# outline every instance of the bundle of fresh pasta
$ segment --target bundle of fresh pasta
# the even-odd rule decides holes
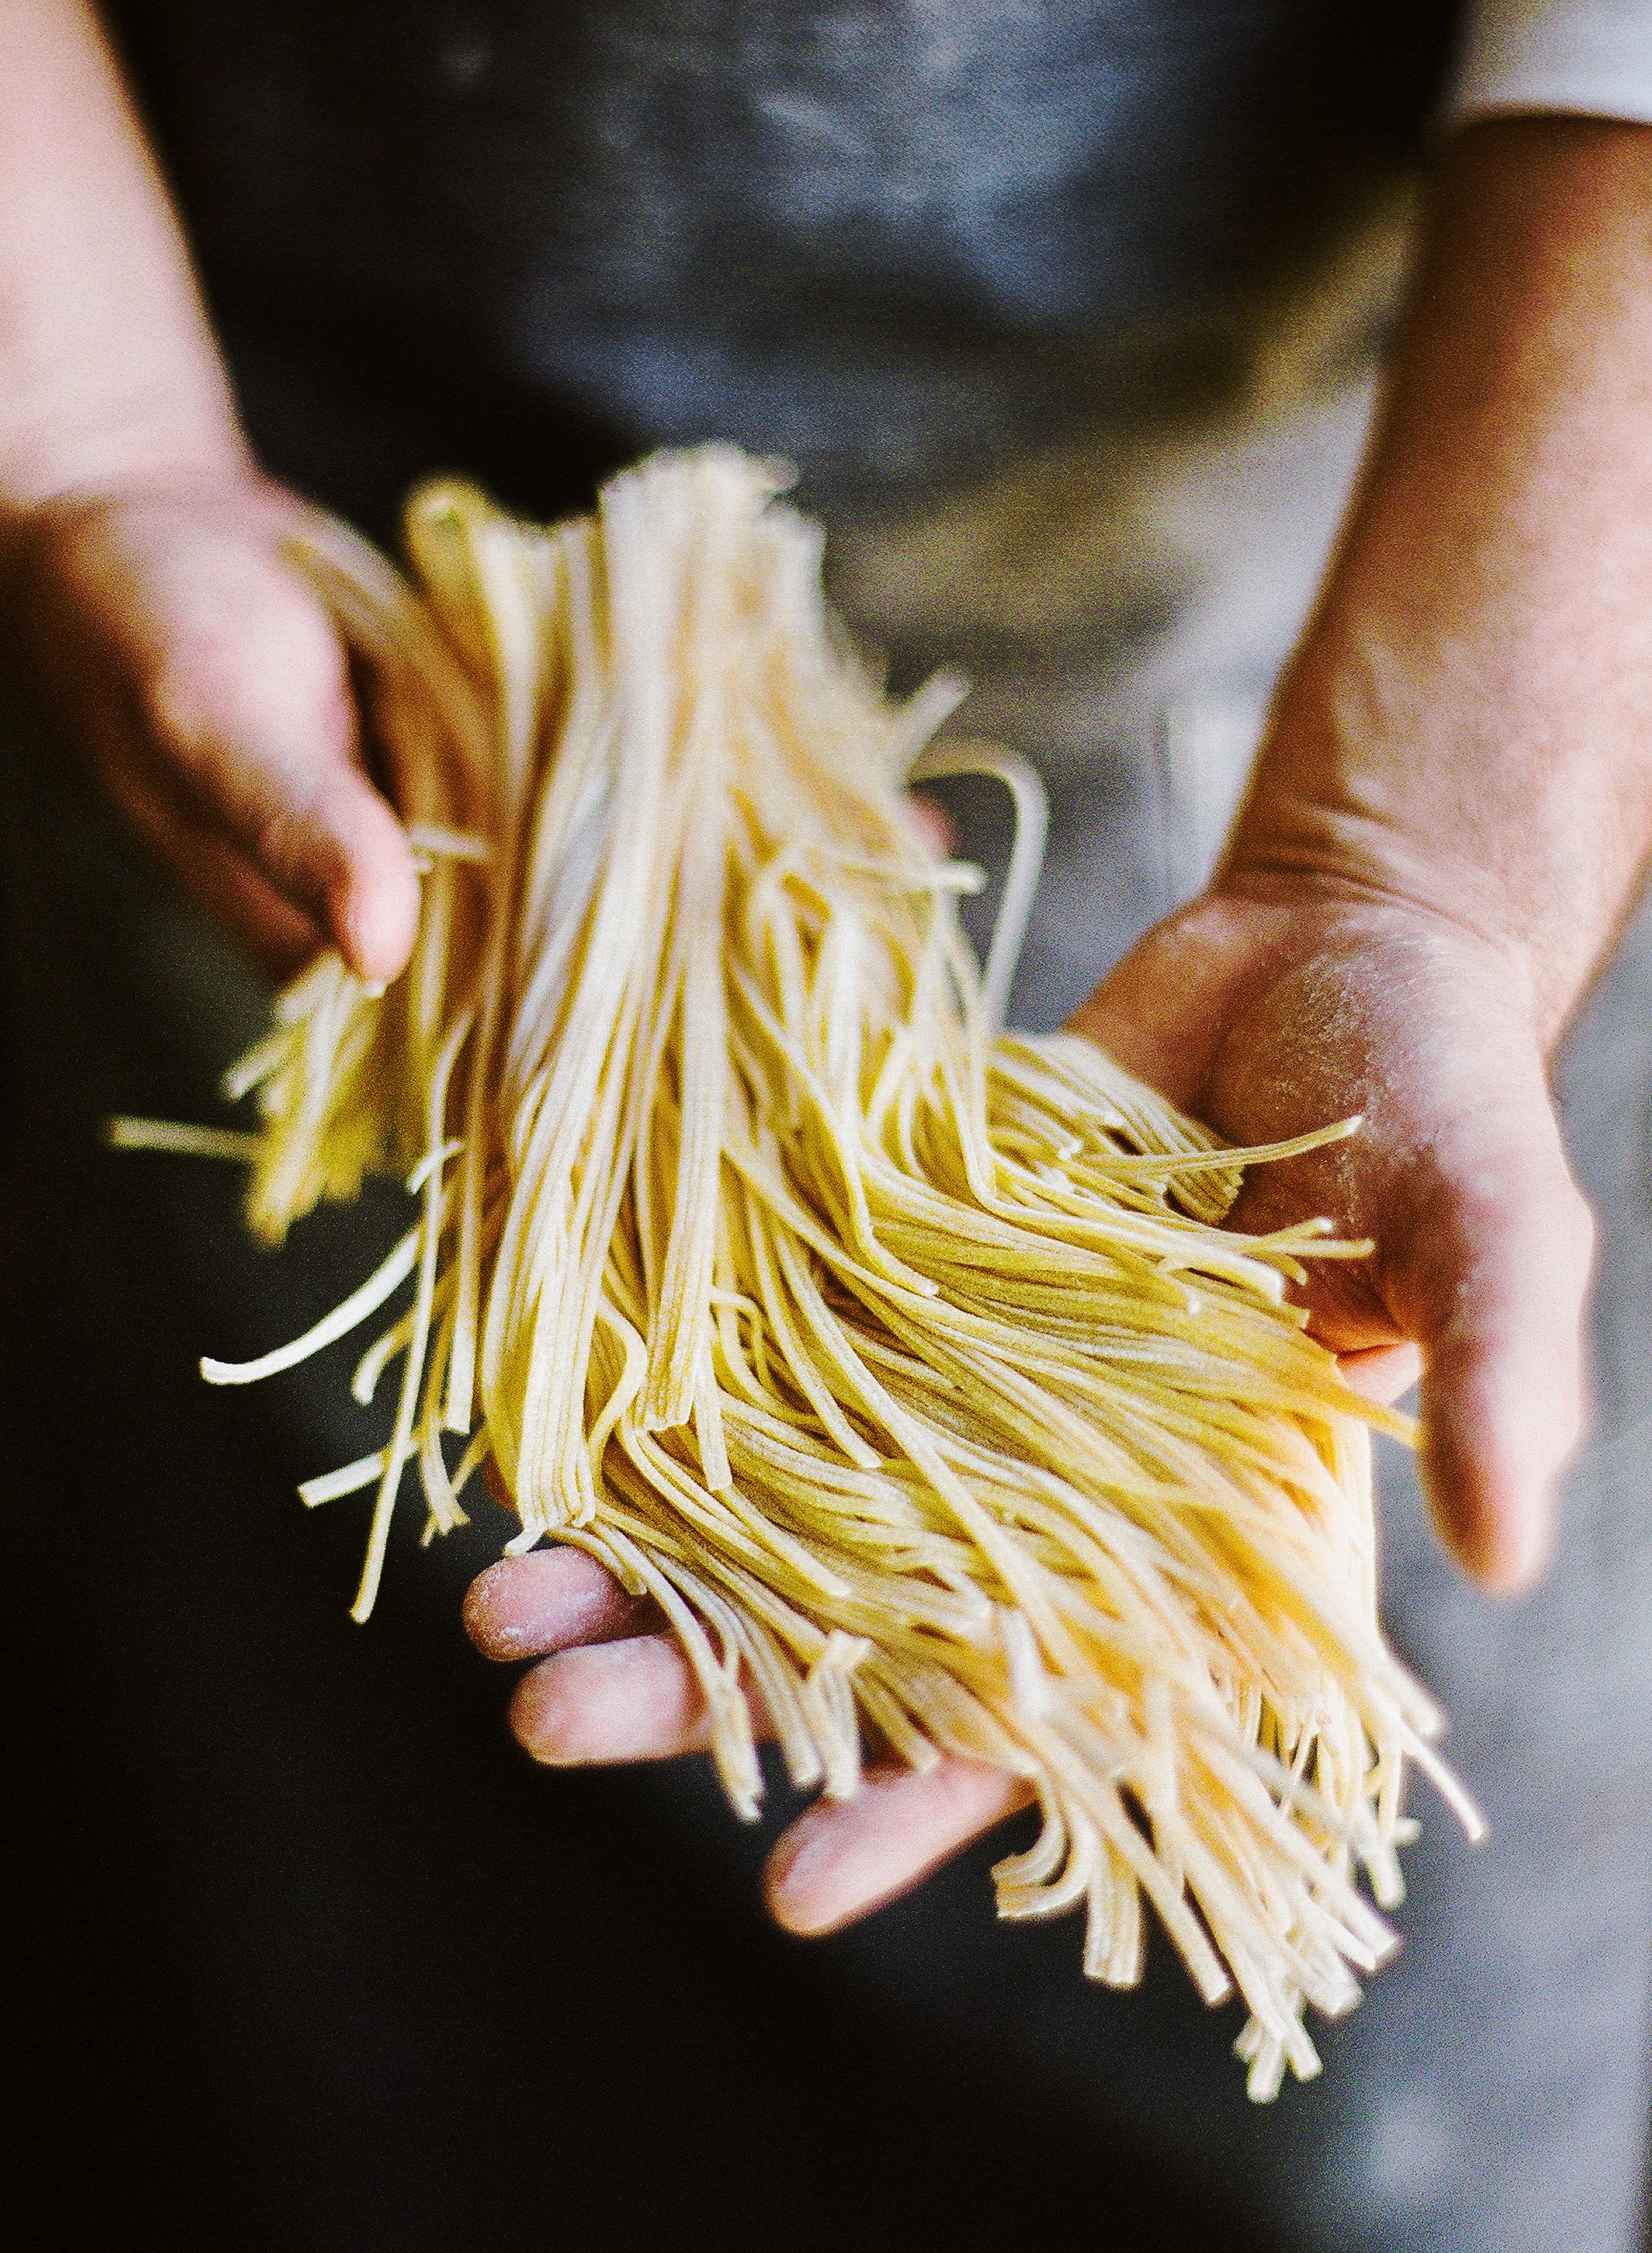
[[[380,1271],[307,1336],[250,1364],[203,1366],[220,1383],[273,1374],[362,1322],[410,1280],[412,1296],[359,1365],[359,1399],[400,1360],[400,1403],[385,1447],[304,1489],[309,1502],[376,1492],[357,1618],[372,1608],[405,1467],[416,1458],[431,1531],[461,1523],[460,1489],[491,1455],[521,1523],[512,1548],[573,1542],[658,1603],[698,1675],[728,1798],[749,1817],[762,1790],[744,1685],[760,1691],[795,1782],[853,1794],[866,1741],[917,1768],[961,1754],[1024,1776],[1042,1809],[1042,1836],[994,1873],[1002,1914],[1029,1918],[1086,1905],[1085,1970],[1115,1985],[1138,1978],[1150,1902],[1208,2000],[1243,1994],[1252,2093],[1316,2068],[1303,2005],[1340,2012],[1392,1943],[1357,1881],[1396,1901],[1405,1761],[1439,1771],[1432,1706],[1384,1645],[1376,1613],[1368,1406],[1351,1394],[1284,1294],[1306,1258],[1350,1253],[1316,1222],[1248,1239],[1219,1229],[1244,1166],[1307,1145],[1233,1154],[1077,1036],[1019,1037],[996,1029],[1039,847],[1039,805],[1014,764],[951,747],[931,765],[986,764],[1012,783],[1028,818],[984,976],[962,935],[953,899],[977,872],[936,858],[903,796],[925,741],[958,697],[944,681],[897,708],[840,646],[822,603],[817,530],[777,500],[773,475],[728,448],[648,460],[607,487],[596,517],[545,530],[512,521],[466,486],[427,486],[407,514],[417,592],[341,527],[320,524],[301,553],[371,672],[373,721],[425,875],[415,957],[387,992],[367,989],[328,956],[281,997],[274,1031],[230,1074],[230,1092],[258,1094],[248,1214],[265,1239],[375,1169],[407,1177],[418,1217]]]

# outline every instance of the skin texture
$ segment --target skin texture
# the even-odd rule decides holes
[[[282,557],[281,533],[301,511],[294,498],[249,476],[157,478],[108,492],[80,491],[38,512],[11,546],[17,626],[38,680],[130,826],[183,885],[278,982],[331,943],[363,978],[388,980],[404,965],[416,927],[419,889],[401,823],[365,771],[345,652],[327,611]]]
[[[1529,1584],[1554,1540],[1554,1486],[1581,1429],[1590,1220],[1568,1173],[1546,1087],[1553,1045],[1636,893],[1652,826],[1652,130],[1582,120],[1509,119],[1460,134],[1439,164],[1412,309],[1364,478],[1319,607],[1279,694],[1248,800],[1209,891],[1143,940],[1079,1014],[1078,1025],[1237,1142],[1264,1140],[1360,1111],[1359,1137],[1256,1177],[1235,1217],[1246,1226],[1321,1210],[1377,1247],[1365,1268],[1321,1271],[1311,1315],[1358,1383],[1391,1398],[1422,1369],[1425,1472],[1442,1538],[1488,1590]],[[393,977],[410,947],[417,895],[407,841],[363,764],[343,653],[327,618],[282,557],[281,530],[302,503],[263,480],[240,438],[179,234],[89,12],[72,0],[10,0],[0,36],[0,610],[69,733],[150,848],[267,968],[283,974],[325,940],[366,977]],[[532,1757],[549,1764],[661,1758],[702,1744],[705,1719],[686,1667],[654,1619],[574,1551],[500,1562],[471,1588],[465,1622],[489,1656],[536,1662],[516,1688],[511,1725]],[[767,1889],[775,1915],[798,1932],[829,1930],[892,1897],[1012,1809],[1018,1788],[993,1770],[947,1762],[929,1776],[877,1773],[857,1800],[805,1811],[774,1849]]]

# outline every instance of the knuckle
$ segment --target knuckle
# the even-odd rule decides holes
[[[145,722],[156,736],[185,756],[199,759],[230,747],[259,747],[284,743],[315,751],[336,738],[337,725],[348,710],[343,652],[325,621],[275,617],[242,624],[215,621],[188,624],[168,636],[161,654],[139,683],[139,701]]]

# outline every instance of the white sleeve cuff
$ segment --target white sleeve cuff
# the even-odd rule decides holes
[[[1652,0],[1478,0],[1468,9],[1465,43],[1441,121],[1447,129],[1488,115],[1558,112],[1652,122]]]

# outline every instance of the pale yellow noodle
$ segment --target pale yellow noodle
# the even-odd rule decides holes
[[[1005,1915],[1087,1908],[1086,1971],[1117,1985],[1139,1977],[1149,1901],[1211,2001],[1237,1987],[1252,2014],[1240,2047],[1256,2096],[1318,2066],[1303,2010],[1343,2011],[1393,1941],[1357,1883],[1398,1900],[1398,1779],[1440,1725],[1378,1631],[1368,1426],[1405,1427],[1351,1394],[1285,1294],[1313,1258],[1357,1254],[1312,1221],[1264,1238],[1220,1231],[1245,1165],[1300,1152],[1356,1123],[1235,1154],[1082,1040],[997,1029],[1038,854],[1035,788],[1015,764],[944,743],[926,771],[983,765],[1014,787],[1025,817],[1005,923],[984,984],[955,917],[973,872],[935,861],[903,799],[912,766],[962,692],[945,680],[900,708],[861,673],[823,611],[817,530],[777,501],[772,472],[727,448],[652,458],[609,485],[596,520],[547,529],[516,523],[464,485],[425,487],[408,511],[418,592],[344,531],[319,520],[296,551],[360,649],[427,890],[413,965],[380,994],[327,959],[282,998],[275,1030],[229,1079],[262,1111],[247,1210],[266,1238],[374,1170],[410,1178],[421,1202],[411,1237],[336,1319],[220,1382],[286,1365],[415,1277],[416,1299],[365,1359],[360,1386],[405,1357],[388,1446],[304,1487],[307,1503],[378,1490],[357,1617],[372,1608],[405,1461],[418,1459],[432,1531],[463,1522],[456,1489],[491,1452],[522,1521],[513,1548],[568,1539],[658,1602],[705,1692],[718,1769],[742,1815],[762,1794],[743,1683],[758,1686],[796,1781],[853,1792],[867,1741],[920,1768],[946,1753],[997,1762],[1029,1781],[1043,1812],[1039,1841],[995,1873]],[[443,1433],[471,1436],[461,1474],[450,1478]]]

